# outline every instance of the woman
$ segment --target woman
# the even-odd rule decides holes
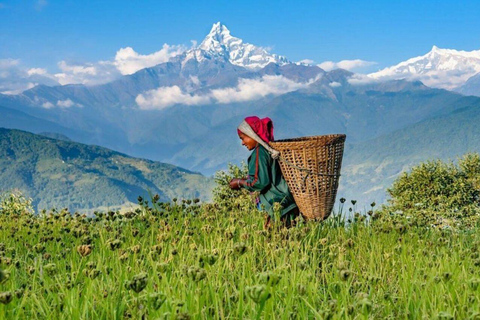
[[[257,191],[261,194],[257,199],[257,207],[261,210],[265,210],[268,214],[265,225],[266,228],[270,227],[270,221],[274,219],[274,212],[273,207],[274,203],[279,203],[282,207],[280,219],[288,228],[292,225],[293,221],[299,214],[298,208],[284,178],[283,177],[277,160],[279,153],[269,146],[269,142],[274,140],[273,133],[273,124],[270,118],[259,119],[257,116],[247,117],[237,128],[239,137],[242,141],[242,145],[252,152],[248,160],[248,177],[244,179],[232,179],[229,187],[236,190],[244,188],[251,192]]]

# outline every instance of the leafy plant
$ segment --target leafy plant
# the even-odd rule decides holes
[[[447,163],[439,160],[429,161],[412,168],[409,172],[405,173],[395,181],[392,187],[387,190],[391,197],[388,204],[383,209],[381,214],[385,217],[396,217],[399,222],[402,218],[412,223],[423,225],[451,226],[458,225],[471,226],[476,220],[480,212],[480,156],[474,153],[464,155],[456,164],[451,162]]]

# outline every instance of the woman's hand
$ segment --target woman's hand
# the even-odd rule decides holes
[[[231,180],[229,184],[230,188],[234,190],[239,190],[243,184],[244,183],[243,179],[242,179],[235,178]]]

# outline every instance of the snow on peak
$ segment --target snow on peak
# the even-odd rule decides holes
[[[386,68],[377,72],[369,74],[369,77],[377,79],[396,79],[419,80],[428,86],[447,89],[453,89],[464,84],[472,76],[480,72],[480,50],[472,51],[462,51],[451,49],[441,49],[434,45],[430,52],[422,56],[412,58],[391,67]]]
[[[291,63],[285,57],[270,53],[266,50],[248,43],[244,43],[242,39],[232,36],[228,28],[219,21],[213,25],[211,30],[199,46],[191,49],[187,52],[184,62],[193,59],[200,61],[213,58],[220,59],[226,59],[232,64],[252,69],[257,69],[262,68],[272,62],[281,65]]]

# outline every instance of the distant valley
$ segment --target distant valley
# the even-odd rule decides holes
[[[0,190],[7,191],[18,189],[26,196],[32,198],[35,209],[68,208],[72,211],[89,209],[112,210],[123,208],[133,208],[137,202],[138,195],[148,199],[152,196],[158,194],[161,201],[171,201],[174,197],[191,199],[198,198],[205,201],[209,200],[213,183],[211,178],[167,164],[136,158],[98,146],[90,146],[74,142],[54,139],[17,130],[0,129]]]

